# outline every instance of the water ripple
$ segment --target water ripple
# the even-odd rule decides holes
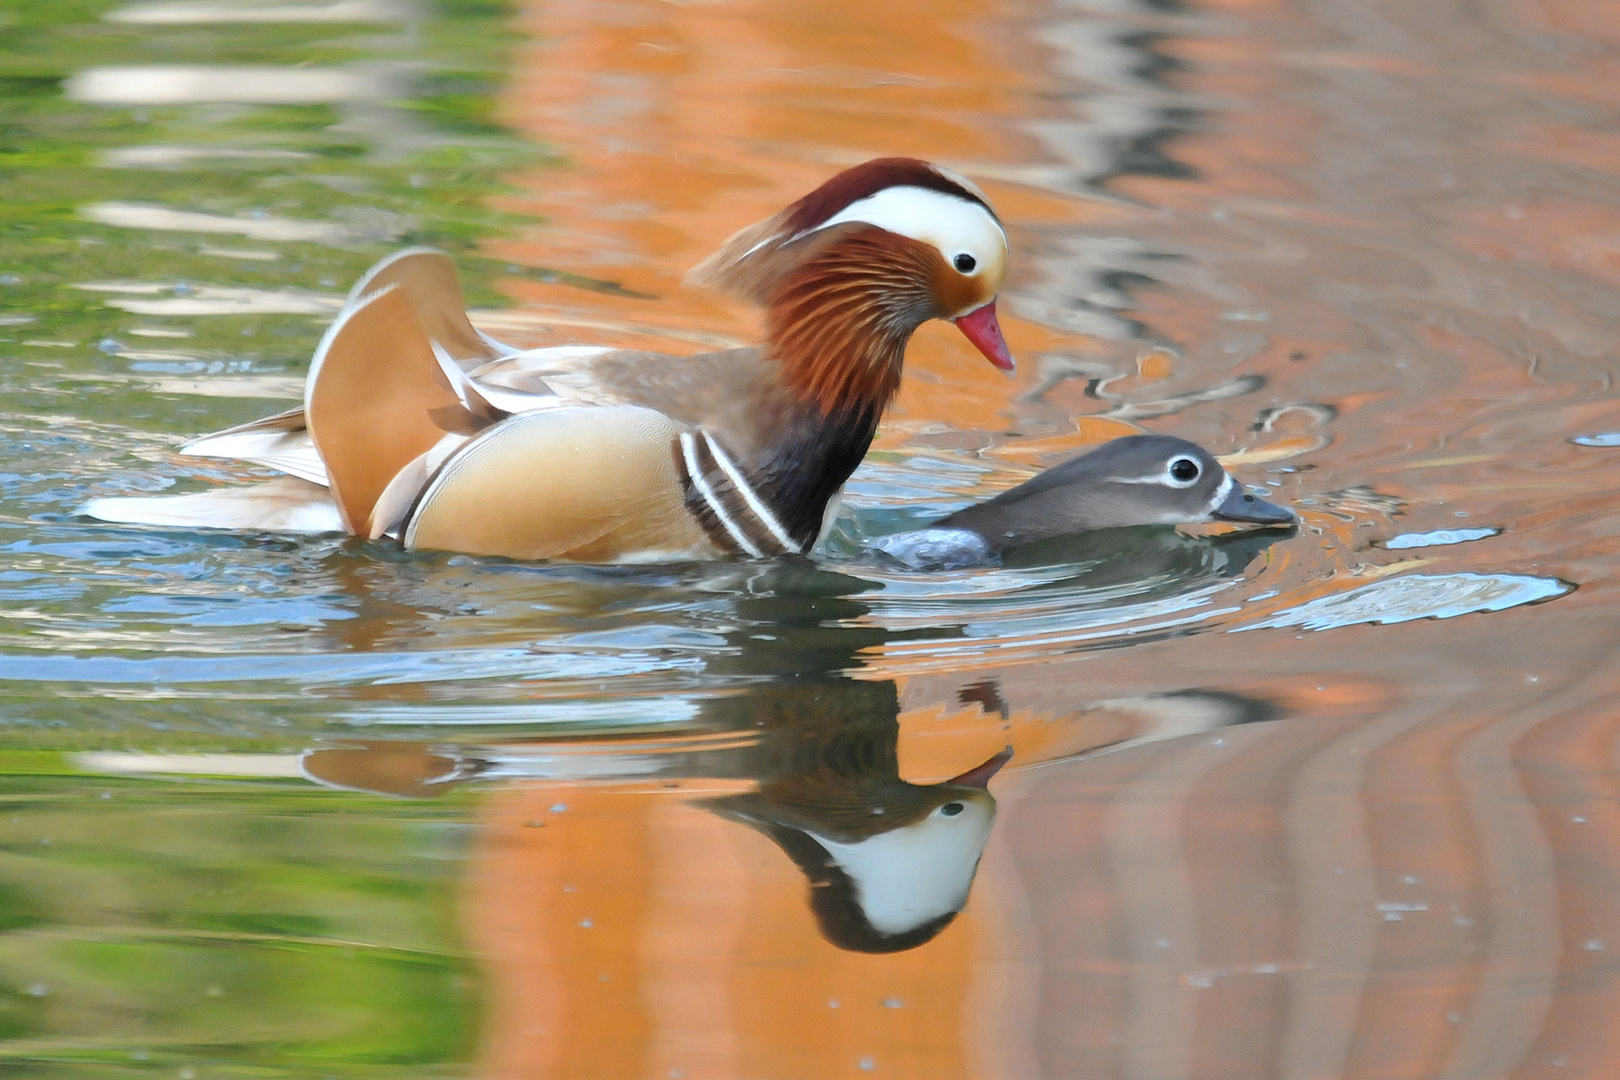
[[[1440,530],[1423,533],[1401,534],[1383,542],[1382,546],[1388,549],[1395,550],[1446,546],[1484,539],[1500,535],[1503,530],[1493,527],[1472,529]]]
[[[1556,578],[1503,574],[1458,573],[1441,575],[1408,575],[1387,579],[1281,611],[1268,620],[1233,630],[1291,627],[1318,630],[1361,624],[1392,624],[1424,619],[1445,619],[1473,613],[1498,611],[1518,606],[1546,601],[1575,590],[1574,584]]]

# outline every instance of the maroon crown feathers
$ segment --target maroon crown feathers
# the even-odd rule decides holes
[[[957,197],[980,206],[994,218],[994,212],[983,195],[969,181],[916,158],[890,157],[871,160],[839,173],[779,213],[735,233],[716,251],[687,274],[689,283],[714,287],[760,304],[766,302],[771,290],[800,262],[818,250],[817,245],[795,244],[793,256],[783,250],[789,243],[817,229],[852,204],[893,187],[917,187]]]
[[[816,228],[856,202],[893,187],[916,187],[958,197],[981,206],[994,218],[995,214],[982,193],[963,178],[948,173],[925,161],[904,157],[890,157],[871,160],[839,173],[783,211],[783,223],[791,236]]]

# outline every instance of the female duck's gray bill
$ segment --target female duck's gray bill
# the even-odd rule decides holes
[[[1295,522],[1295,514],[1290,510],[1258,498],[1243,491],[1240,485],[1234,483],[1231,493],[1211,514],[1212,518],[1225,521],[1266,525],[1288,524]]]

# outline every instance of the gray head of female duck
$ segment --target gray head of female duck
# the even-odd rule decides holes
[[[1208,451],[1187,440],[1164,435],[1135,435],[1119,438],[1052,468],[1030,480],[987,501],[949,515],[932,525],[933,529],[965,530],[980,535],[994,554],[1043,539],[1098,529],[1150,525],[1171,525],[1215,520],[1263,525],[1291,524],[1296,518],[1292,511],[1247,494]]]

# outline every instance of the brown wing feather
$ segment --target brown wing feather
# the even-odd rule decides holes
[[[477,429],[479,423],[445,385],[429,341],[403,289],[394,286],[371,295],[339,317],[319,346],[310,370],[305,409],[310,433],[328,469],[333,497],[349,533],[370,535],[371,513],[380,495],[398,472],[438,443],[447,431]]]
[[[756,303],[763,303],[768,292],[766,281],[775,276],[766,273],[767,265],[774,261],[771,257],[792,234],[788,221],[788,211],[784,210],[776,215],[735,232],[713,253],[690,270],[685,279],[689,285],[714,288]]]
[[[378,262],[358,281],[349,294],[350,305],[356,304],[367,295],[397,285],[413,307],[424,332],[446,349],[460,365],[468,367],[494,358],[498,353],[473,327],[467,317],[464,297],[454,263],[446,253],[432,249],[419,248],[405,250]]]
[[[464,297],[453,260],[445,253],[435,249],[415,248],[401,251],[376,262],[355,284],[348,293],[347,307],[355,307],[367,296],[396,286],[403,291],[427,336],[439,342],[462,367],[468,368],[494,360],[501,353],[474,329],[466,315]],[[220,436],[281,430],[294,431],[305,428],[304,407],[299,407],[212,433],[193,441],[193,445]]]

